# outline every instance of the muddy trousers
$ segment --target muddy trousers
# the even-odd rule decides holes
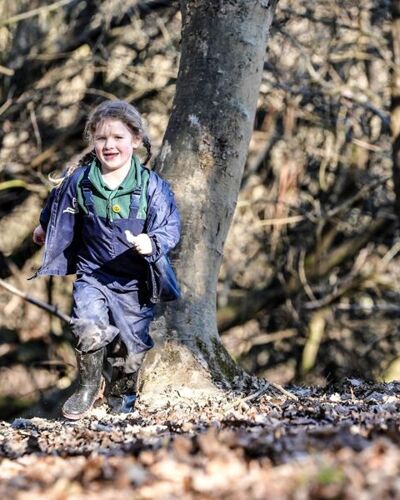
[[[100,282],[92,276],[80,276],[74,284],[73,295],[74,300],[72,330],[76,339],[76,348],[83,353],[93,352],[111,345],[118,339],[124,346],[124,354],[110,360],[112,365],[123,369],[124,373],[133,373],[138,370],[145,352],[152,348],[154,344],[149,334],[149,327],[154,315],[154,306],[137,290],[131,290],[115,289]]]

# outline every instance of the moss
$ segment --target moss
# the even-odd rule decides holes
[[[208,358],[209,354],[209,351],[207,346],[205,342],[199,338],[197,337],[196,336],[195,341],[196,345],[199,350],[205,357],[206,358]]]
[[[239,369],[235,362],[230,356],[218,338],[213,337],[211,340],[213,345],[213,349],[210,353],[209,347],[203,340],[197,337],[195,341],[197,347],[209,364],[210,371],[213,379],[217,379],[218,382],[223,381],[231,383],[239,371]]]
[[[316,481],[320,484],[325,485],[336,484],[340,484],[344,482],[345,476],[342,470],[334,467],[327,466],[318,471],[318,473],[316,477]]]
[[[168,362],[172,366],[180,364],[182,361],[181,356],[178,350],[173,346],[166,348],[166,358]]]
[[[217,338],[212,338],[212,341],[214,349],[214,354],[217,361],[218,367],[228,382],[233,382],[234,378],[239,372],[239,367],[231,357],[222,344]]]

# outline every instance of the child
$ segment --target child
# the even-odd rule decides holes
[[[170,300],[177,297],[175,278],[166,255],[179,241],[180,221],[173,194],[167,183],[156,174],[142,166],[133,152],[142,144],[147,150],[146,162],[151,158],[151,147],[139,113],[133,106],[123,101],[113,100],[103,102],[89,116],[85,128],[86,136],[93,148],[92,152],[82,158],[76,168],[70,168],[60,185],[53,189],[40,217],[40,224],[33,232],[34,243],[45,245],[43,263],[37,275],[63,275],[76,273],[77,277],[73,289],[73,321],[71,326],[76,340],[76,352],[80,381],[78,389],[64,404],[62,410],[64,416],[69,419],[79,419],[88,413],[104,389],[102,371],[105,352],[118,348],[123,351],[113,362],[114,367],[107,399],[114,412],[132,411],[136,395],[137,373],[145,353],[154,345],[148,331],[153,316],[154,302],[165,299]],[[162,297],[167,286],[172,286],[172,296]],[[155,266],[163,269],[162,274],[152,272]]]

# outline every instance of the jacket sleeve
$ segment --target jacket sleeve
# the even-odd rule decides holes
[[[168,183],[160,178],[157,174],[152,173],[155,180],[155,185],[149,194],[148,209],[148,214],[146,224],[146,232],[152,241],[153,253],[145,257],[149,262],[154,262],[167,253],[176,246],[180,238],[180,217],[173,193]],[[149,188],[154,183],[150,182]]]
[[[52,189],[41,212],[39,219],[40,223],[46,232],[51,218],[51,217],[57,213],[62,214],[68,214],[75,215],[79,212],[79,208],[77,200],[78,187],[77,186],[82,176],[82,168],[79,168],[70,175],[64,174],[60,183]]]
[[[39,220],[40,224],[45,231],[47,231],[47,229],[50,219],[51,212],[51,208],[55,198],[56,192],[57,187],[54,187],[51,191],[41,212]]]

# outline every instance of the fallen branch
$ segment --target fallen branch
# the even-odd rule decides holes
[[[232,410],[237,406],[242,403],[247,403],[251,401],[254,401],[258,399],[267,392],[270,387],[269,383],[266,383],[262,388],[246,397],[237,399],[230,405],[228,407],[224,408],[225,413],[226,413]]]
[[[276,390],[284,394],[286,397],[295,401],[298,401],[299,399],[299,398],[285,389],[280,385],[269,381],[268,384],[274,388]]]
[[[0,278],[0,286],[8,291],[13,294],[16,295],[24,300],[45,310],[51,314],[56,316],[69,324],[71,323],[72,319],[71,317],[59,311],[57,306],[54,306],[35,298],[11,285],[4,280]]]
[[[285,389],[280,385],[269,381],[265,381],[265,385],[262,388],[246,397],[237,399],[230,405],[224,409],[226,413],[230,411],[242,403],[254,402],[266,393],[271,387],[276,390],[280,392],[284,395],[289,399],[296,401],[299,401],[298,397],[291,393]]]

